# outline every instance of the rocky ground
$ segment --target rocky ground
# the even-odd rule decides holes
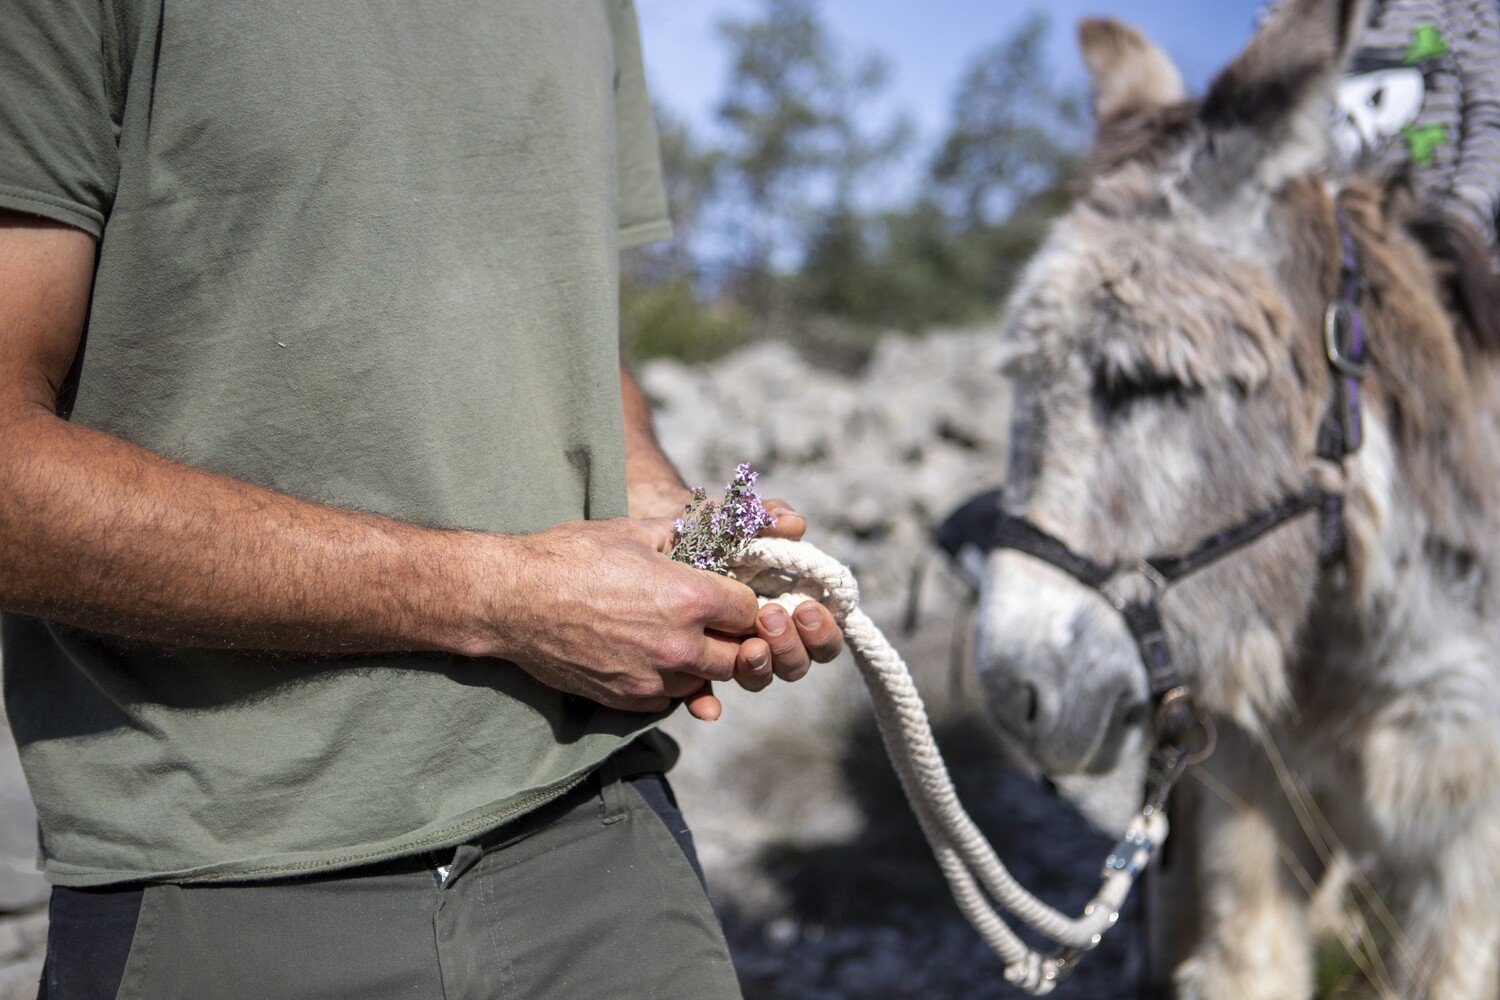
[[[743,460],[763,471],[765,492],[790,499],[815,525],[809,539],[855,568],[866,609],[896,641],[917,673],[962,796],[1016,875],[1054,901],[1076,909],[1092,893],[1107,845],[1032,782],[1009,771],[981,719],[972,678],[951,666],[953,644],[966,636],[966,591],[935,559],[926,538],[932,525],[964,499],[1003,478],[1010,402],[993,330],[885,340],[859,376],[847,377],[814,370],[781,344],[760,344],[704,368],[659,361],[644,367],[640,381],[657,408],[660,437],[693,482],[718,488]],[[857,673],[846,657],[795,685],[777,685],[757,697],[726,691],[726,719],[712,727],[677,718],[671,728],[686,750],[674,778],[724,918],[749,1000],[935,1000],[1015,996],[1001,981],[1001,966],[955,910],[880,748]],[[45,937],[44,890],[32,867],[34,818],[6,734],[0,734],[0,1000],[32,998]],[[1133,996],[1138,959],[1132,914],[1055,996],[1064,1000],[1111,1000]],[[902,634],[914,570],[929,569],[917,603],[918,628]]]
[[[4,719],[0,715],[0,1000],[33,1000],[41,967],[46,935],[45,903],[47,895],[45,883],[35,869],[35,814],[22,777],[14,745]]]

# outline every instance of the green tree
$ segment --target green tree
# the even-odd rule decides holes
[[[1007,37],[979,52],[968,64],[952,101],[952,123],[932,162],[931,173],[935,191],[951,213],[972,228],[995,225],[1021,203],[1055,186],[1076,170],[1083,138],[1084,105],[1080,95],[1054,87],[1055,71],[1048,63],[1045,48],[1048,23],[1044,15],[1035,15]]]
[[[697,244],[708,212],[721,186],[724,155],[721,150],[703,143],[685,120],[666,109],[657,107],[656,121],[669,216],[673,226],[673,239],[646,247],[625,256],[623,279],[639,285],[647,285],[682,277],[697,281],[700,277],[704,257]]]
[[[936,324],[960,324],[993,315],[1039,242],[1052,218],[1066,207],[1082,141],[1082,105],[1077,96],[1054,88],[1045,61],[1046,20],[1032,17],[1010,35],[980,51],[963,74],[953,97],[951,125],[930,163],[927,187],[912,205],[865,217],[846,206],[824,218],[811,239],[797,282],[798,304],[804,309],[875,330],[899,328],[915,331]]]
[[[674,239],[624,253],[621,263],[621,342],[623,355],[630,363],[658,356],[671,356],[691,360],[709,360],[744,342],[748,327],[747,317],[732,302],[703,299],[703,254],[697,243],[705,216],[721,185],[723,153],[702,143],[684,120],[658,108],[657,123],[669,213],[673,223]]]
[[[778,263],[795,263],[820,218],[852,212],[859,184],[898,155],[910,139],[910,127],[900,118],[876,121],[870,107],[888,82],[888,64],[875,56],[850,56],[834,41],[813,0],[765,0],[758,16],[723,21],[720,30],[730,49],[730,73],[717,114],[726,134],[725,170],[743,204],[741,230],[731,235],[740,248],[741,289],[751,307],[760,312],[773,305],[774,270]]]

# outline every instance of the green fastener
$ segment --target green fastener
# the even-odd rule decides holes
[[[1429,59],[1438,58],[1448,54],[1449,47],[1436,26],[1430,23],[1422,23],[1414,29],[1411,42],[1404,51],[1403,60],[1408,65],[1414,65]]]
[[[1449,141],[1449,134],[1447,126],[1439,122],[1418,127],[1410,126],[1403,128],[1401,134],[1407,143],[1411,161],[1418,165],[1427,165],[1433,162],[1435,150]]]

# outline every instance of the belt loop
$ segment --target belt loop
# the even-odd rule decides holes
[[[613,756],[604,761],[599,767],[591,780],[597,780],[600,787],[600,801],[599,812],[601,825],[609,825],[625,818],[627,806],[624,791],[624,783],[621,779],[618,763]]]
[[[459,844],[454,850],[453,859],[443,877],[440,887],[445,889],[452,885],[464,874],[475,866],[484,856],[485,850],[476,843]]]

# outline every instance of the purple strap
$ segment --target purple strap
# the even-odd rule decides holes
[[[1359,450],[1363,440],[1360,381],[1365,360],[1365,341],[1362,314],[1358,306],[1359,280],[1358,262],[1354,240],[1340,212],[1337,217],[1342,249],[1340,300],[1348,317],[1349,333],[1347,348],[1347,361],[1351,367],[1339,369],[1337,373],[1342,375],[1342,400],[1344,427],[1344,453],[1348,454]]]

